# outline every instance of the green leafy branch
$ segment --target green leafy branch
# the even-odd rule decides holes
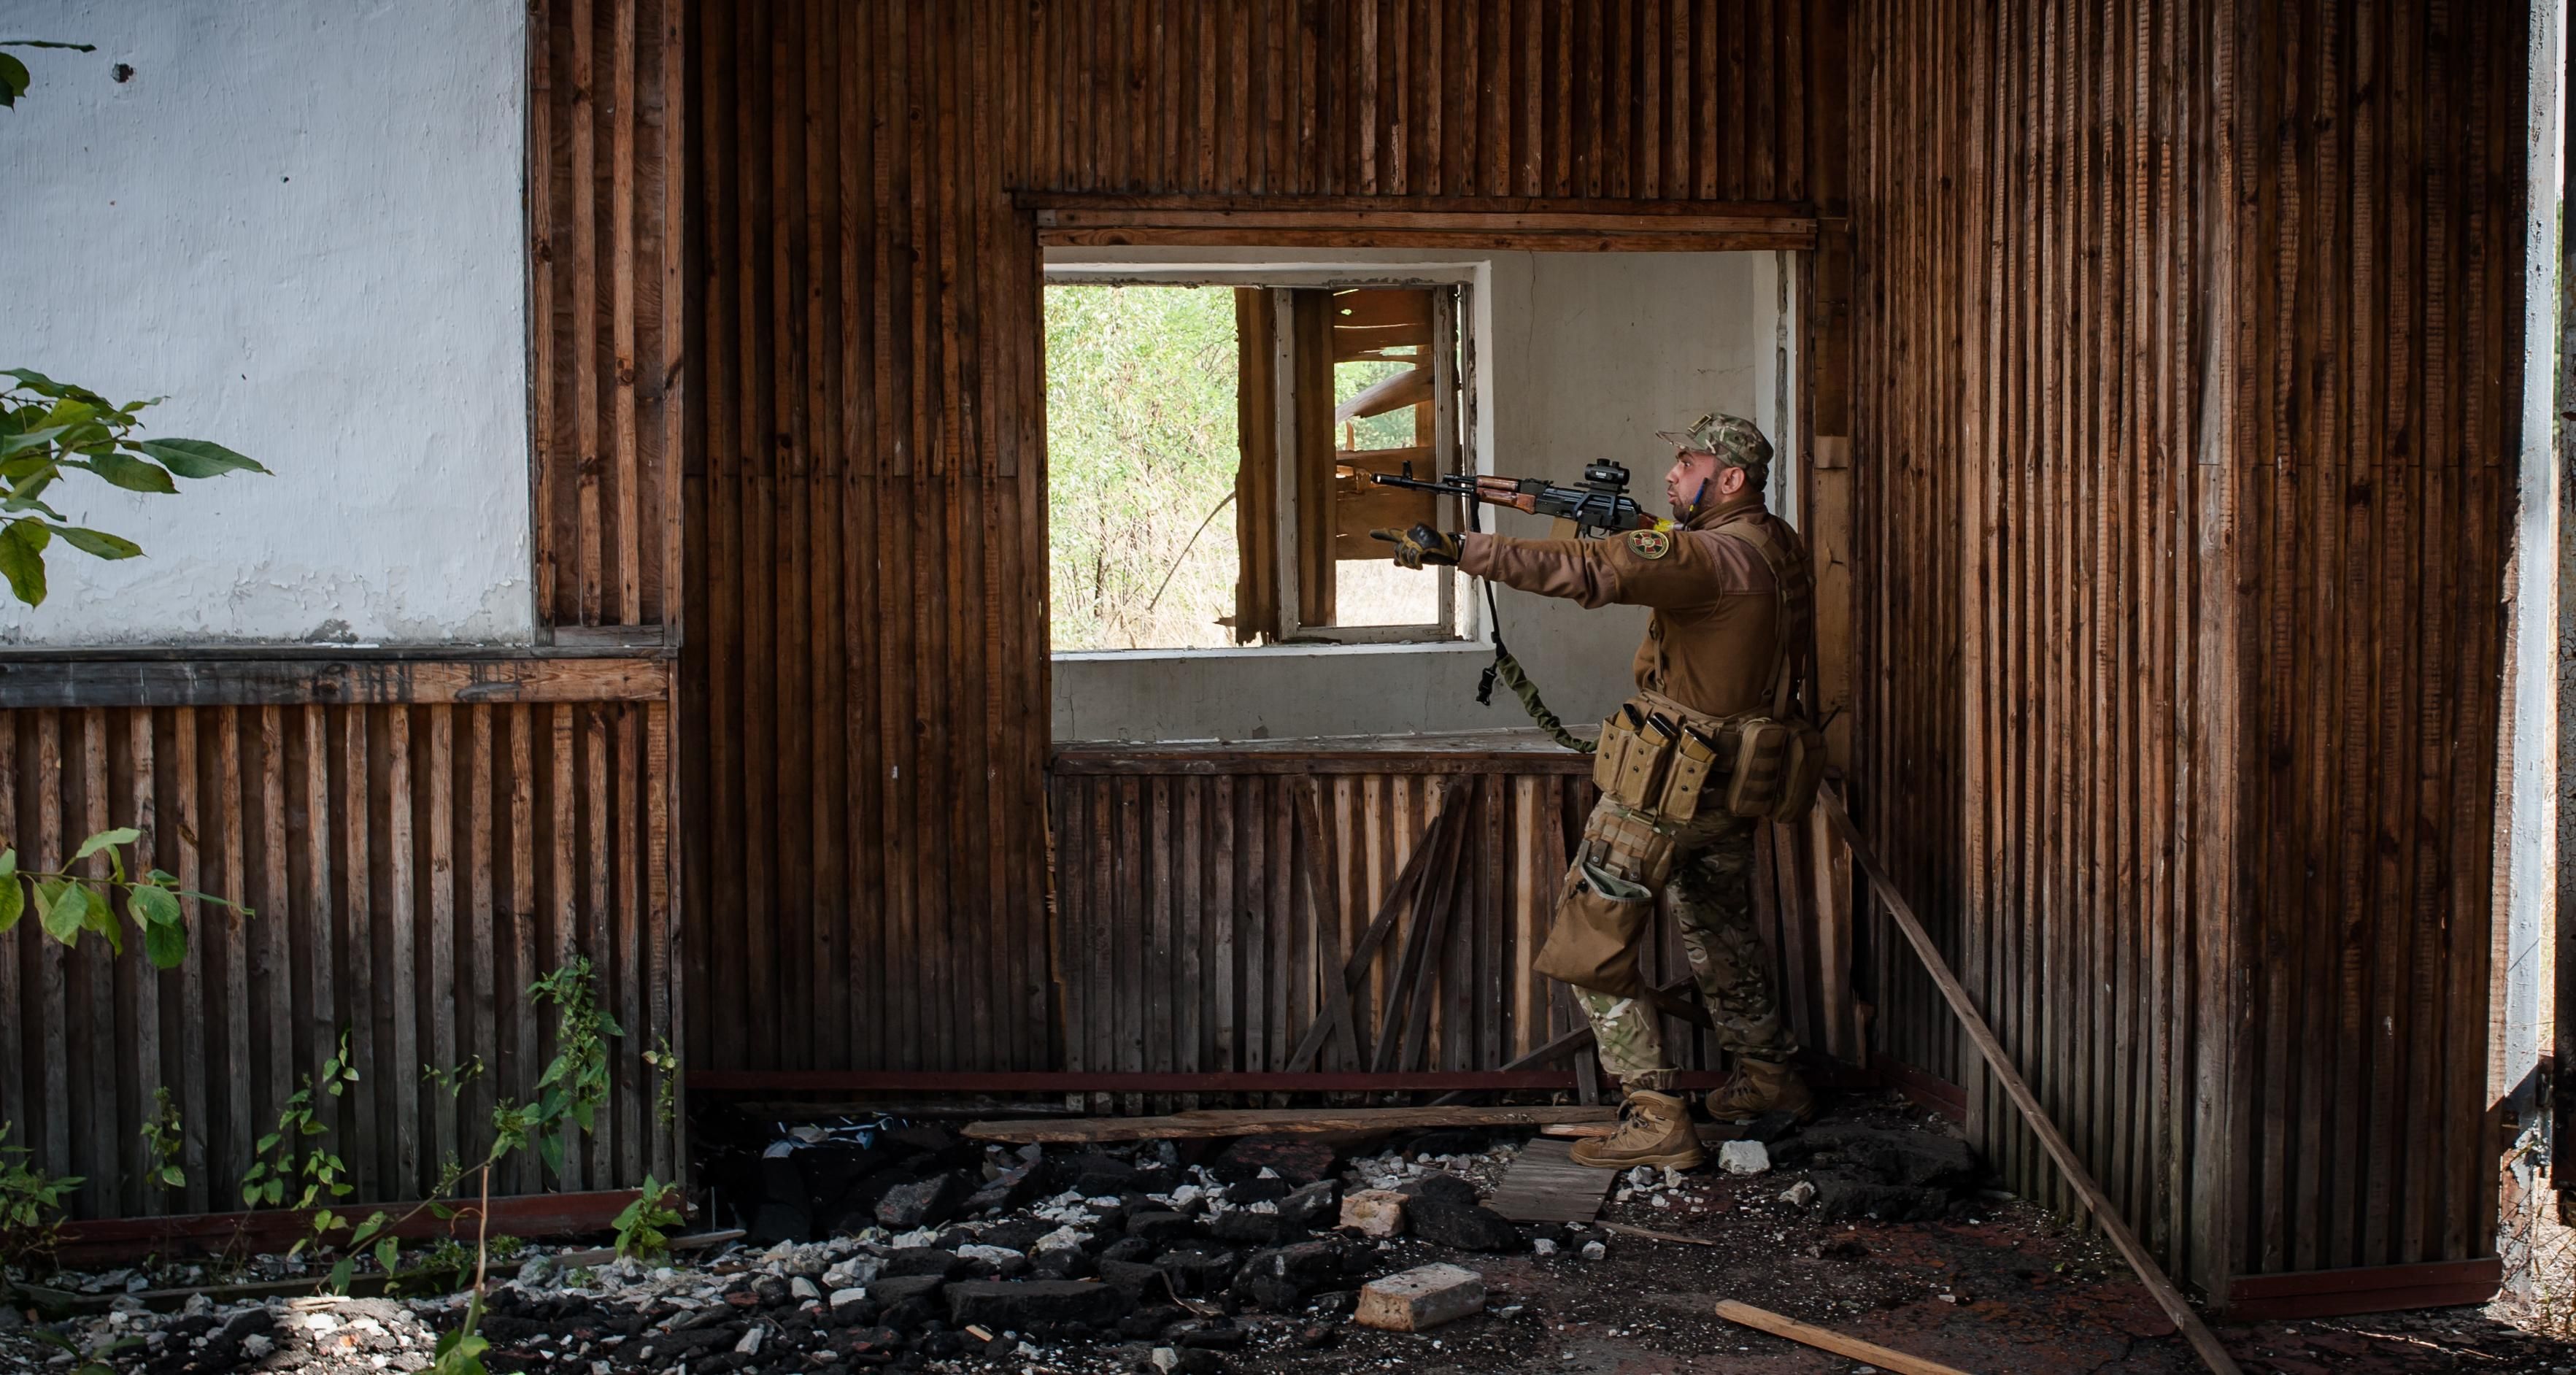
[[[326,1209],[314,1216],[314,1238],[345,1226],[351,1231],[327,1284],[342,1293],[354,1277],[355,1257],[372,1252],[380,1268],[390,1274],[397,1268],[400,1228],[424,1211],[441,1220],[452,1220],[457,1211],[445,1201],[469,1175],[482,1174],[487,1192],[490,1171],[513,1152],[535,1145],[550,1172],[561,1175],[566,1140],[574,1127],[587,1134],[612,1090],[607,1041],[626,1033],[599,1008],[595,988],[595,968],[586,957],[577,957],[529,986],[530,996],[558,1006],[557,1054],[540,1076],[538,1102],[530,1106],[505,1101],[492,1110],[494,1139],[484,1159],[469,1165],[450,1157],[429,1197],[399,1216],[380,1210],[355,1223]],[[482,1072],[480,1060],[448,1070],[426,1066],[423,1077],[453,1096]],[[661,1198],[647,1180],[648,1197]]]
[[[0,1268],[13,1268],[49,1259],[56,1247],[64,1199],[84,1182],[84,1177],[54,1177],[31,1164],[32,1149],[8,1143],[12,1124],[0,1120]]]
[[[256,1159],[242,1177],[244,1201],[254,1207],[284,1205],[290,1190],[295,1192],[295,1210],[314,1208],[324,1197],[341,1198],[353,1190],[342,1158],[317,1146],[299,1151],[305,1139],[326,1134],[331,1129],[314,1113],[314,1080],[306,1074],[299,1089],[286,1101],[275,1130],[260,1137],[253,1147]],[[336,1099],[359,1077],[350,1055],[348,1031],[342,1032],[337,1053],[326,1059],[322,1074],[325,1093]],[[326,1205],[315,1216],[315,1236],[339,1224]],[[297,1254],[312,1238],[299,1240],[288,1254]]]
[[[678,1227],[685,1219],[677,1207],[679,1190],[675,1184],[661,1184],[648,1172],[637,1197],[611,1222],[616,1234],[615,1251],[621,1257],[635,1256],[656,1257],[668,1253],[668,1229]]]
[[[14,107],[16,100],[28,90],[32,81],[31,73],[21,60],[5,51],[0,51],[0,108]],[[95,52],[95,45],[45,40],[0,40],[0,48],[58,49],[82,52]]]
[[[119,956],[124,952],[124,931],[114,912],[116,894],[123,892],[128,916],[143,935],[146,956],[157,969],[172,969],[185,959],[187,936],[180,899],[191,898],[255,915],[252,908],[215,895],[180,887],[176,875],[154,868],[138,878],[130,873],[123,848],[138,841],[140,832],[124,826],[92,834],[75,851],[72,866],[103,856],[109,870],[105,878],[60,871],[20,870],[15,849],[0,849],[0,937],[12,930],[32,903],[46,936],[67,947],[76,947],[84,931],[101,936]],[[7,532],[0,529],[0,550],[7,547]]]
[[[593,1128],[596,1110],[607,1101],[611,1090],[606,1037],[623,1037],[624,1030],[598,1007],[593,984],[594,967],[586,957],[579,956],[531,986],[530,996],[554,1003],[559,1009],[558,1053],[539,1079],[540,1096],[537,1113],[544,1126],[554,1126],[568,1120],[585,1134]],[[538,1149],[549,1170],[561,1174],[566,1133],[548,1132],[537,1136]]]
[[[15,597],[30,606],[42,604],[48,591],[44,554],[57,536],[74,548],[103,560],[121,560],[141,555],[141,547],[125,537],[71,524],[44,497],[70,471],[84,472],[118,489],[149,494],[176,494],[176,479],[207,479],[238,471],[268,473],[259,463],[212,441],[181,438],[138,440],[132,437],[141,411],[161,398],[114,404],[87,388],[59,382],[29,368],[0,369],[11,384],[0,388],[0,572]],[[0,89],[6,89],[6,70],[0,70]]]

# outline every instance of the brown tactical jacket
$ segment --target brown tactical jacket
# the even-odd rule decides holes
[[[1758,491],[1725,508],[1696,513],[1685,529],[1662,535],[1644,531],[1601,540],[1531,540],[1473,532],[1464,533],[1460,570],[1542,595],[1572,599],[1589,608],[1615,603],[1654,608],[1633,666],[1637,684],[1705,715],[1723,717],[1767,707],[1779,647],[1780,600],[1774,574],[1751,543],[1714,528],[1749,514],[1764,523],[1773,539],[1803,565],[1806,549],[1793,527],[1762,509]]]

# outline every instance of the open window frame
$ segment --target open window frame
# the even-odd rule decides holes
[[[1237,610],[1244,643],[1233,649],[1149,649],[1084,651],[1088,654],[1167,656],[1327,649],[1336,645],[1439,648],[1472,642],[1482,631],[1476,602],[1460,594],[1460,576],[1440,569],[1435,619],[1421,623],[1353,626],[1333,623],[1331,593],[1317,601],[1316,580],[1333,576],[1332,506],[1319,521],[1316,503],[1335,501],[1331,471],[1296,459],[1303,444],[1333,445],[1329,352],[1320,359],[1323,376],[1270,387],[1246,405],[1245,428],[1264,419],[1268,471],[1257,485],[1267,509],[1254,513],[1273,574],[1267,586],[1241,588]],[[1265,293],[1273,307],[1262,312],[1272,380],[1295,378],[1301,365],[1313,370],[1320,360],[1312,341],[1301,351],[1293,296],[1352,290],[1413,289],[1431,292],[1433,340],[1455,340],[1454,348],[1430,347],[1433,416],[1429,463],[1417,476],[1485,472],[1484,401],[1477,369],[1486,328],[1480,304],[1488,287],[1485,263],[1324,263],[1246,262],[1047,264],[1044,284],[1218,287]],[[1456,498],[1421,494],[1421,508],[1443,528],[1464,528],[1467,517]]]

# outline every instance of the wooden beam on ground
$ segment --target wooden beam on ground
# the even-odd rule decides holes
[[[1532,1222],[1589,1222],[1598,1215],[1602,1199],[1621,1172],[1581,1165],[1571,1160],[1569,1142],[1543,1135],[1526,1143],[1506,1168],[1485,1205],[1508,1220]],[[1549,1125],[1558,1128],[1572,1126],[1610,1130],[1614,1122]]]
[[[1849,849],[1854,863],[1876,892],[1966,1032],[2055,1165],[2167,1315],[2212,1372],[2233,1375],[2240,1369],[2146,1250],[2055,1126],[1919,921],[1906,897],[1888,878],[1838,800],[1829,793],[1821,793],[1815,805],[1826,811]]]
[[[1424,1107],[1383,1109],[1197,1111],[1157,1117],[980,1121],[967,1124],[962,1134],[971,1139],[1023,1143],[1079,1143],[1163,1139],[1196,1139],[1262,1135],[1367,1132],[1445,1128],[1534,1127],[1557,1123],[1604,1120],[1615,1115],[1612,1109],[1575,1107]]]
[[[1859,1360],[1900,1375],[1968,1375],[1957,1368],[1924,1359],[1731,1300],[1718,1301],[1715,1310],[1722,1318],[1809,1346]]]
[[[966,1072],[857,1070],[698,1070],[687,1073],[684,1084],[690,1092],[975,1094],[1192,1093],[1327,1093],[1413,1091],[1574,1090],[1578,1077],[1572,1070],[1333,1072],[994,1071]],[[1719,1086],[1728,1076],[1712,1071],[1682,1071],[1677,1087],[1703,1088]]]

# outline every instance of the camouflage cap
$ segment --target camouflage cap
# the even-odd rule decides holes
[[[1686,430],[1657,432],[1661,439],[1695,452],[1710,454],[1731,466],[1748,467],[1766,467],[1773,457],[1772,446],[1752,420],[1725,413],[1711,413],[1701,417]]]

